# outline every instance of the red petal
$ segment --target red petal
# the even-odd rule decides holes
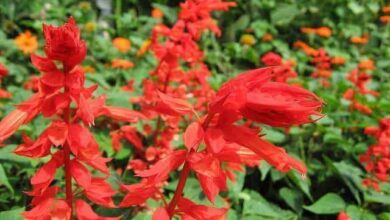
[[[192,122],[187,128],[185,132],[183,137],[184,141],[184,145],[186,146],[188,150],[191,150],[193,148],[197,149],[199,145],[203,139],[204,135],[204,131],[201,124],[198,122]]]
[[[58,146],[63,145],[67,137],[68,131],[68,127],[66,123],[62,122],[54,122],[47,130],[49,140],[56,146]]]
[[[256,133],[255,133],[249,128],[232,125],[230,126],[226,126],[222,128],[224,135],[225,139],[229,141],[235,142],[240,145],[248,148],[257,154],[264,159],[269,163],[274,166],[278,169],[283,172],[287,172],[291,169],[295,169],[302,173],[306,173],[307,169],[303,163],[289,156],[283,148],[277,147],[270,143],[258,137]]]
[[[41,82],[46,85],[53,87],[60,87],[64,86],[65,81],[65,77],[64,73],[60,72],[61,71],[57,71],[55,72],[45,73],[41,78]]]
[[[70,168],[72,177],[76,180],[77,184],[84,188],[88,188],[91,183],[92,176],[88,169],[86,168],[79,162],[75,159],[72,159],[70,163]]]
[[[53,72],[58,71],[58,70],[55,64],[52,60],[45,57],[38,56],[34,54],[31,54],[30,59],[31,57],[31,61],[36,68],[40,71],[45,73],[49,72]]]
[[[209,177],[216,177],[220,175],[221,173],[220,161],[211,154],[206,155],[199,153],[192,153],[189,160],[191,164],[191,168],[196,172]]]
[[[206,133],[205,136],[205,140],[207,147],[211,152],[215,154],[218,153],[225,147],[226,143],[225,139],[223,137],[223,133],[220,129],[212,128],[208,128]]]
[[[160,160],[149,169],[144,171],[138,172],[137,175],[141,177],[150,177],[154,176],[157,182],[166,179],[169,174],[172,170],[174,170],[182,164],[183,164],[186,158],[186,154],[187,154],[186,150],[177,150],[168,155],[164,158]]]
[[[92,209],[88,203],[84,201],[79,199],[80,200],[76,200],[76,214],[78,218],[78,220],[116,220],[121,218],[119,217],[102,217],[97,215]]]
[[[162,111],[164,109],[169,110],[165,112],[169,114],[170,111],[172,111],[178,114],[185,114],[193,112],[193,108],[191,104],[185,100],[180,99],[178,98],[174,98],[159,91],[157,91],[158,94],[160,98],[161,103],[159,103],[159,107]]]
[[[152,220],[170,220],[170,217],[166,209],[164,208],[160,208],[156,209],[152,217]]]

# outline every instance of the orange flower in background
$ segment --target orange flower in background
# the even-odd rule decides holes
[[[363,60],[359,62],[358,67],[363,70],[373,70],[375,69],[375,65],[374,61],[370,59],[365,59],[367,60]]]
[[[156,8],[154,8],[151,13],[151,16],[154,18],[161,19],[164,15],[164,14],[160,9]]]
[[[243,34],[240,39],[240,43],[246,45],[251,46],[255,44],[256,42],[256,40],[254,36],[250,34]]]
[[[318,53],[319,52],[315,49],[309,46],[309,45],[302,41],[298,41],[294,42],[293,46],[296,48],[303,50],[304,53],[310,56],[316,56]]]
[[[322,37],[330,37],[332,34],[332,32],[330,28],[326,27],[320,27],[316,29],[316,34]]]
[[[28,31],[25,31],[24,33],[20,33],[14,40],[15,43],[21,51],[23,51],[24,54],[30,54],[36,51],[38,47],[38,41],[36,36],[30,33],[32,32]]]
[[[89,65],[84,65],[86,66],[82,66],[83,71],[86,73],[95,73],[96,71],[97,70],[93,67]]]
[[[315,33],[315,29],[314,28],[302,27],[301,30],[302,33],[310,34],[314,34]]]
[[[273,40],[273,36],[270,34],[267,33],[263,35],[262,40],[264,42],[269,42]]]
[[[144,41],[139,49],[136,54],[137,57],[141,57],[142,56],[148,51],[150,47],[152,42],[150,41],[152,40],[148,39]]]
[[[384,16],[380,16],[380,21],[383,23],[390,23],[390,16],[386,16],[388,15]]]
[[[346,62],[345,58],[337,56],[335,58],[334,56],[331,60],[331,63],[335,65],[342,65],[346,63]]]
[[[112,68],[123,69],[128,69],[134,67],[134,63],[130,61],[122,59],[113,59],[111,65]]]
[[[390,6],[387,6],[383,7],[382,11],[385,13],[390,13]]]
[[[332,33],[331,29],[328,27],[311,28],[306,27],[302,27],[301,30],[302,33],[311,34],[315,34],[322,37],[330,37]]]
[[[350,42],[356,44],[367,44],[369,40],[369,38],[368,34],[364,34],[364,35],[360,37],[361,36],[354,36],[350,38]]]
[[[131,42],[126,38],[120,37],[116,37],[118,38],[115,38],[112,42],[115,48],[117,48],[120,52],[125,53],[126,53],[130,50],[131,46]]]

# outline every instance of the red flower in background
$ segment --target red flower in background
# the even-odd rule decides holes
[[[379,127],[367,127],[365,130],[365,134],[372,136],[376,139],[376,143],[370,146],[364,154],[359,157],[360,162],[364,164],[367,172],[371,175],[363,181],[363,185],[374,188],[375,190],[380,191],[379,182],[388,182],[390,173],[390,117],[380,119],[379,123]]]
[[[52,122],[35,141],[24,134],[23,138],[24,142],[15,149],[15,153],[25,157],[38,158],[50,156],[50,160],[40,168],[31,179],[32,190],[26,194],[33,197],[30,209],[22,214],[28,219],[73,219],[73,207],[75,206],[78,219],[106,219],[95,214],[86,202],[80,200],[83,193],[91,202],[110,208],[115,207],[112,198],[115,192],[105,180],[109,174],[109,170],[106,164],[110,159],[102,157],[97,144],[92,134],[80,121],[87,125],[93,125],[95,117],[106,115],[116,120],[135,121],[144,115],[119,107],[112,107],[105,105],[105,96],[94,98],[93,93],[97,86],[86,88],[84,86],[85,77],[82,69],[76,66],[82,62],[86,54],[86,45],[80,38],[80,34],[73,18],[69,18],[68,22],[63,26],[55,27],[44,25],[45,47],[46,57],[31,55],[31,60],[34,66],[43,74],[38,81],[38,92],[29,99],[21,104],[0,122],[0,138],[2,142],[13,134],[23,124],[27,123],[40,113],[45,117],[52,117]],[[58,169],[64,167],[65,190],[62,190],[53,183]],[[93,177],[91,170],[95,169],[101,172],[103,177]],[[73,179],[81,191],[78,195],[72,188]],[[61,190],[65,193],[66,198],[61,198]],[[56,61],[63,65],[57,68]],[[74,100],[75,107],[70,106]],[[78,201],[74,205],[76,197]]]
[[[353,85],[353,87],[346,90],[343,96],[343,98],[351,101],[350,109],[352,110],[356,110],[361,112],[364,114],[370,115],[372,113],[372,109],[368,106],[362,103],[361,102],[358,98],[359,94],[360,96],[371,95],[377,97],[380,95],[378,92],[367,88],[367,84],[371,81],[371,75],[363,70],[367,70],[371,68],[373,64],[369,63],[371,64],[360,65],[359,63],[359,67],[354,69],[347,74],[347,78]],[[365,68],[368,66],[370,68]]]

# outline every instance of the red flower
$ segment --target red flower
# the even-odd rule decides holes
[[[75,65],[80,64],[86,55],[87,48],[86,47],[85,42],[80,39],[80,33],[75,21],[71,16],[65,25],[58,27],[54,27],[50,25],[43,25],[43,32],[45,37],[46,43],[44,48],[47,55],[49,59],[57,60],[63,62],[65,67],[68,71],[72,69]]]
[[[348,213],[342,212],[340,212],[337,217],[337,220],[351,220],[351,218],[346,214]]]
[[[8,70],[4,65],[0,63],[0,76],[3,77],[8,75]]]
[[[280,55],[273,52],[268,52],[262,56],[261,60],[266,66],[270,66],[281,65],[282,63],[282,57]]]

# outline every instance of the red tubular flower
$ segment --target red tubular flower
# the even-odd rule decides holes
[[[70,18],[66,24],[59,27],[43,26],[46,43],[45,47],[46,57],[31,55],[31,60],[34,66],[43,74],[38,81],[38,92],[28,100],[21,104],[0,122],[0,140],[3,141],[14,133],[20,125],[27,123],[40,113],[45,117],[56,116],[54,120],[35,141],[23,134],[23,143],[14,150],[16,154],[28,157],[39,158],[46,156],[52,157],[47,163],[41,166],[31,180],[32,190],[26,194],[33,197],[31,209],[23,213],[26,219],[73,219],[73,207],[76,207],[76,214],[78,219],[106,219],[95,214],[87,203],[79,199],[83,194],[92,202],[109,208],[116,207],[111,197],[116,193],[105,179],[110,174],[106,163],[111,159],[102,157],[97,143],[93,136],[83,124],[93,125],[95,117],[105,115],[117,120],[134,121],[144,116],[139,113],[119,107],[106,106],[104,96],[94,98],[93,93],[97,87],[84,88],[85,77],[82,68],[76,66],[83,61],[86,54],[86,45],[80,38],[80,34],[73,18]],[[56,172],[60,167],[64,168],[65,189],[63,190],[53,184]],[[103,173],[104,177],[94,177],[88,167],[96,169]],[[73,180],[82,191],[76,195],[73,189]],[[62,190],[66,198],[59,198]],[[61,68],[57,68],[57,61],[62,64]],[[78,199],[75,205],[73,199]],[[70,104],[74,101],[75,105]]]
[[[43,25],[43,32],[45,37],[46,43],[44,48],[47,55],[49,59],[56,60],[63,62],[64,66],[69,71],[76,65],[80,63],[85,58],[87,49],[85,42],[80,39],[80,33],[75,21],[71,16],[65,25],[58,27],[54,27],[50,25]]]

